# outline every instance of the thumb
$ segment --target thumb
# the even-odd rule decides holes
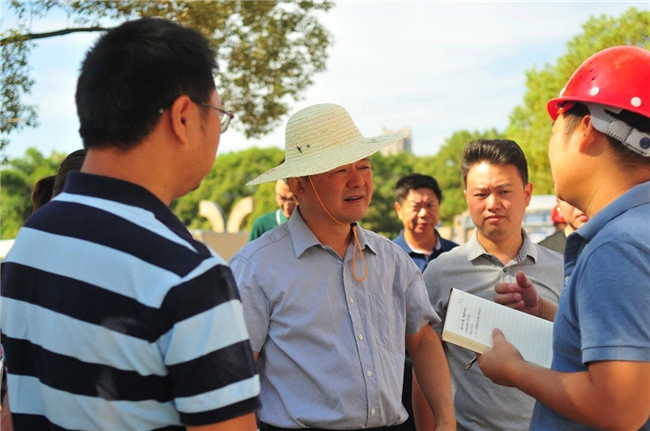
[[[528,279],[523,271],[520,271],[516,273],[516,280],[520,287],[524,288],[529,288],[533,286],[532,282]]]
[[[505,337],[502,331],[498,328],[494,328],[492,331],[493,343],[494,346],[497,342],[498,341],[505,340]]]

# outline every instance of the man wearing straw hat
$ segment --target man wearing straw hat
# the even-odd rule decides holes
[[[230,262],[239,287],[252,346],[260,370],[262,409],[258,412],[262,430],[309,429],[396,429],[407,417],[401,398],[405,345],[412,357],[416,375],[435,414],[439,429],[455,429],[449,370],[440,342],[430,326],[440,320],[430,305],[420,271],[407,254],[389,240],[357,225],[357,221],[365,216],[373,194],[373,180],[369,155],[406,135],[398,134],[369,138],[363,137],[345,109],[337,105],[324,104],[309,107],[298,112],[289,119],[286,130],[285,162],[248,183],[255,184],[286,178],[299,204],[288,222],[243,248]]]

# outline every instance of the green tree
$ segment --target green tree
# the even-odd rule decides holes
[[[272,188],[267,192],[267,187],[255,186],[246,186],[246,183],[281,162],[284,154],[282,150],[275,148],[262,149],[258,148],[251,148],[246,150],[218,155],[213,168],[203,181],[198,189],[178,199],[172,203],[173,210],[186,226],[196,229],[210,229],[209,224],[207,220],[199,216],[199,201],[206,200],[216,202],[222,209],[227,217],[235,203],[243,197],[255,195],[255,210],[253,214],[247,221],[244,230],[248,230],[252,224],[252,218],[257,214],[261,214],[272,210],[277,206],[274,201],[274,192]]]
[[[18,26],[0,32],[0,56],[2,63],[0,102],[3,108],[0,118],[0,134],[4,136],[0,149],[8,143],[6,134],[37,124],[35,107],[23,104],[22,97],[31,92],[33,80],[29,78],[28,56],[35,40],[77,32],[102,31],[118,22],[138,17],[162,17],[196,29],[208,38],[215,49],[220,67],[216,77],[222,97],[237,115],[239,124],[247,137],[257,137],[268,133],[290,109],[291,101],[300,99],[305,89],[311,85],[315,74],[326,69],[327,51],[332,37],[318,20],[318,13],[330,11],[334,2],[322,0],[286,2],[265,0],[261,1],[232,0],[220,1],[120,0],[103,1],[85,0],[72,1],[64,0],[31,1],[12,0],[7,5],[17,16]],[[73,27],[40,34],[30,32],[28,25],[54,10],[62,10],[68,15]]]
[[[531,180],[535,186],[535,194],[554,194],[553,184],[547,153],[547,146],[550,135],[551,120],[546,111],[546,103],[552,98],[557,96],[572,74],[582,62],[595,53],[608,47],[619,45],[635,45],[650,49],[650,11],[641,11],[631,8],[618,17],[602,16],[590,18],[582,27],[582,33],[574,37],[567,45],[567,52],[557,60],[555,64],[547,64],[540,68],[534,68],[526,72],[526,91],[522,105],[513,109],[505,135],[519,143],[527,155]]]
[[[384,156],[380,153],[376,153],[371,156],[371,161],[373,174],[374,190],[371,204],[366,215],[361,222],[362,226],[392,239],[397,235],[402,226],[395,212],[394,207],[395,195],[394,190],[395,184],[399,178],[412,172],[415,156],[409,153],[402,153],[395,155]]]
[[[53,152],[50,157],[44,157],[36,148],[30,148],[26,152],[24,157],[10,160],[0,172],[0,239],[13,239],[31,213],[32,208],[31,199],[31,193],[36,182],[42,178],[56,173],[59,165],[65,156],[64,154]]]
[[[476,139],[498,139],[504,136],[495,129],[491,129],[484,131],[471,131],[463,130],[455,132],[444,143],[434,157],[418,158],[414,166],[416,172],[433,176],[438,182],[443,193],[443,201],[440,212],[441,222],[446,225],[452,225],[454,216],[466,210],[466,203],[463,192],[464,186],[461,174],[461,165],[463,150],[466,144]]]

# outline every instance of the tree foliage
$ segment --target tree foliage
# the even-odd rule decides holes
[[[440,210],[441,221],[445,224],[452,224],[454,216],[466,210],[466,203],[463,192],[464,186],[461,174],[461,165],[463,149],[467,143],[479,139],[497,139],[503,137],[495,128],[484,131],[471,131],[463,130],[455,132],[448,138],[435,156],[417,158],[414,165],[414,171],[420,173],[433,176],[438,182],[443,193],[443,200]]]
[[[292,101],[300,99],[305,89],[311,85],[315,74],[326,69],[327,50],[332,38],[318,20],[318,14],[334,7],[332,2],[325,0],[287,2],[266,0],[260,1],[233,0],[215,1],[127,0],[96,1],[92,0],[12,0],[7,6],[18,16],[17,27],[0,31],[0,56],[2,60],[1,102],[3,109],[0,118],[0,134],[4,135],[22,128],[36,125],[36,107],[23,104],[23,96],[31,92],[33,81],[29,76],[28,57],[36,39],[49,35],[65,34],[77,31],[100,31],[125,20],[146,16],[165,18],[196,29],[206,36],[215,50],[220,68],[216,77],[222,98],[230,109],[237,114],[239,126],[247,137],[257,137],[268,133],[289,110]],[[32,34],[26,24],[44,17],[52,10],[62,10],[67,14],[74,27],[46,34]]]
[[[246,150],[217,155],[213,169],[203,181],[198,189],[174,201],[172,207],[183,223],[191,228],[204,229],[209,229],[209,223],[199,216],[199,201],[204,200],[214,201],[219,205],[227,216],[236,202],[243,197],[254,195],[256,200],[255,216],[269,211],[276,207],[273,187],[268,190],[262,187],[259,193],[255,187],[246,186],[247,182],[274,166],[280,163],[283,157],[283,151],[277,148],[262,149],[256,148],[251,148]],[[253,221],[249,220],[244,229],[250,229]],[[258,197],[263,198],[258,201]]]
[[[0,173],[0,238],[5,239],[14,238],[20,228],[28,218],[32,211],[31,194],[35,183],[42,178],[56,173],[59,165],[66,155],[61,153],[53,152],[50,157],[44,157],[37,149],[31,148],[26,151],[24,157],[10,160]]]
[[[35,106],[23,104],[21,100],[25,95],[30,93],[34,83],[27,73],[28,67],[27,59],[32,46],[27,43],[18,43],[0,46],[0,61],[2,65],[0,69],[0,104],[2,108],[0,112],[0,154],[4,154],[2,150],[9,142],[7,135],[13,131],[17,132],[27,127],[34,127],[38,125]],[[3,156],[2,162],[6,161]]]
[[[650,13],[631,9],[618,18],[603,17],[591,18],[583,27],[584,33],[576,37],[567,45],[567,53],[558,59],[557,64],[527,71],[527,89],[523,103],[513,110],[507,130],[503,133],[493,129],[482,131],[459,130],[446,140],[436,155],[419,157],[406,153],[390,156],[376,154],[371,157],[375,187],[372,203],[367,215],[362,222],[363,226],[391,238],[396,236],[401,226],[393,208],[395,183],[401,176],[415,172],[432,175],[438,180],[443,191],[443,202],[441,208],[441,221],[447,225],[452,223],[453,217],[466,209],[460,166],[463,147],[470,141],[481,138],[489,139],[506,138],[516,140],[526,152],[531,180],[535,185],[535,194],[553,193],[553,188],[547,154],[550,121],[546,111],[546,102],[557,94],[575,69],[590,55],[609,46],[624,44],[634,44],[650,48]],[[273,183],[251,186],[244,185],[250,180],[281,162],[284,153],[280,148],[251,149],[218,155],[213,168],[197,190],[172,202],[172,208],[184,224],[191,228],[209,229],[208,221],[199,216],[199,202],[204,199],[217,202],[228,215],[237,201],[246,196],[254,196],[255,208],[242,228],[249,231],[255,218],[276,208]],[[31,212],[30,196],[32,187],[38,179],[54,173],[64,155],[53,153],[48,159],[33,149],[29,149],[23,158],[11,160],[3,171],[1,180],[2,238],[12,238]],[[102,5],[82,3],[86,7],[97,7],[101,9]],[[159,7],[164,8],[168,2],[160,2]],[[52,0],[43,4],[59,3]]]
[[[605,48],[620,45],[636,45],[650,50],[650,11],[640,11],[633,7],[618,17],[602,16],[590,18],[582,27],[582,33],[574,37],[567,45],[567,52],[557,60],[555,64],[547,64],[540,68],[534,68],[526,72],[526,91],[522,105],[516,107],[511,114],[509,125],[504,135],[518,142],[522,147],[527,155],[531,180],[535,186],[535,192],[541,194],[553,194],[553,185],[547,153],[547,146],[550,133],[551,120],[546,110],[547,101],[557,96],[572,74],[588,57]]]

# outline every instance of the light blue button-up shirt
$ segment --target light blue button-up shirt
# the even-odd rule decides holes
[[[407,254],[386,238],[358,227],[358,235],[367,266],[367,279],[360,283],[353,276],[353,243],[349,244],[344,260],[331,248],[320,243],[306,225],[297,209],[288,222],[245,246],[230,262],[239,288],[253,350],[260,353],[258,362],[261,379],[261,400],[260,421],[279,427],[310,427],[338,429],[389,426],[399,424],[408,417],[401,403],[405,341],[405,336],[416,334],[424,325],[440,321],[430,304],[420,271]],[[357,278],[363,274],[363,263],[357,249],[356,264]]]

